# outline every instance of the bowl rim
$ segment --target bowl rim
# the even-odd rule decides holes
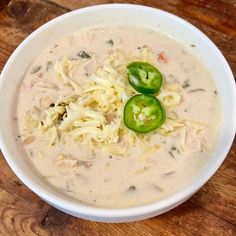
[[[236,121],[232,126],[231,132],[229,131],[225,147],[221,151],[215,163],[208,172],[203,174],[193,181],[192,184],[164,199],[138,206],[123,208],[107,208],[94,206],[90,206],[80,203],[74,203],[55,195],[30,179],[15,163],[8,149],[5,144],[4,138],[0,131],[0,147],[5,158],[5,159],[18,178],[30,189],[40,197],[50,203],[68,211],[88,216],[110,218],[110,219],[119,218],[124,218],[147,214],[151,212],[161,211],[189,197],[205,184],[217,170],[224,160],[232,144],[236,130]],[[0,83],[0,91],[4,90],[2,81],[3,81],[13,61],[28,42],[47,28],[61,21],[70,16],[108,8],[112,10],[119,8],[123,9],[142,10],[148,11],[152,14],[157,14],[164,15],[183,25],[191,31],[195,31],[199,36],[203,40],[214,50],[218,57],[232,86],[232,90],[236,88],[233,74],[226,60],[222,54],[212,41],[208,37],[192,24],[173,14],[159,9],[140,5],[130,4],[103,4],[101,5],[96,5],[74,10],[59,16],[51,20],[38,28],[34,31],[26,38],[23,41],[15,50],[6,63],[2,71]],[[236,90],[232,93],[233,99],[233,103],[236,104]],[[236,118],[236,108],[232,108],[232,115]]]

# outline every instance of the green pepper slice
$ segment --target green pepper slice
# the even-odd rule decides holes
[[[150,64],[145,62],[133,62],[127,66],[127,73],[128,79],[132,87],[137,91],[144,94],[154,94],[158,92],[159,91],[162,84],[162,75],[159,70]]]
[[[151,95],[138,94],[130,98],[127,102],[124,108],[124,122],[126,126],[130,129],[139,133],[147,133],[152,131],[156,129],[162,125],[164,123],[166,115],[165,116],[165,111],[160,102],[157,98]]]

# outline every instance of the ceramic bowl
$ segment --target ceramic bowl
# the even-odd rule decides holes
[[[180,18],[167,12],[143,6],[123,4],[109,4],[90,7],[70,12],[55,19],[47,23],[39,28],[24,40],[13,53],[6,64],[1,74],[0,87],[0,105],[1,109],[0,122],[0,146],[4,156],[10,167],[21,180],[26,185],[41,198],[53,206],[69,214],[86,219],[105,222],[125,222],[139,220],[155,216],[163,213],[179,205],[190,197],[203,186],[216,171],[224,160],[230,148],[235,134],[236,126],[236,89],[233,75],[224,57],[212,41],[194,26]],[[89,206],[84,203],[79,202],[55,190],[48,184],[33,170],[31,165],[24,156],[16,144],[15,140],[16,132],[12,114],[16,106],[15,96],[21,80],[25,72],[32,61],[40,52],[45,47],[63,35],[68,34],[81,28],[96,25],[99,23],[105,25],[128,25],[145,27],[166,34],[185,45],[195,44],[196,48],[188,48],[198,55],[212,74],[219,92],[222,116],[222,123],[218,141],[213,151],[195,179],[183,189],[164,199],[148,204],[140,206],[121,209],[111,209]]]

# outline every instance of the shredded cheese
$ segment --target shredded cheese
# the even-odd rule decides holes
[[[123,122],[123,109],[127,100],[137,92],[129,84],[126,77],[126,65],[132,61],[138,60],[153,63],[156,57],[152,51],[147,45],[138,50],[135,55],[127,55],[120,50],[116,49],[105,62],[103,66],[100,66],[94,74],[87,76],[85,83],[79,83],[77,78],[72,77],[83,62],[88,64],[87,59],[81,59],[71,60],[65,57],[57,61],[54,66],[55,76],[55,81],[61,80],[70,85],[73,90],[72,95],[65,97],[54,103],[53,107],[43,105],[50,103],[49,99],[42,100],[40,108],[35,108],[31,111],[27,112],[25,119],[26,129],[31,130],[37,128],[41,131],[48,134],[48,143],[53,146],[60,142],[65,142],[63,137],[68,135],[82,144],[104,149],[109,153],[122,156],[127,155],[129,148],[135,145],[139,145],[143,148],[147,148],[140,157],[140,162],[147,160],[149,156],[155,152],[160,148],[158,145],[149,147],[151,138],[150,134],[138,134],[126,128]],[[189,121],[181,119],[170,110],[181,103],[180,86],[177,84],[170,84],[166,83],[157,97],[160,99],[167,111],[167,118],[165,122],[157,131],[160,135],[168,135],[180,128],[184,129],[182,148],[185,144],[186,127],[193,127],[198,132],[205,128],[205,124],[199,122]],[[54,88],[49,83],[46,87]],[[62,156],[58,162],[62,164]]]

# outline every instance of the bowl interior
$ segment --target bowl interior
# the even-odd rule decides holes
[[[22,150],[16,145],[15,140],[16,133],[12,115],[16,104],[15,95],[26,70],[34,58],[39,54],[42,49],[62,36],[84,27],[95,25],[114,25],[128,25],[145,27],[168,35],[186,46],[201,58],[202,61],[210,71],[214,79],[219,92],[222,111],[222,123],[217,145],[194,181],[184,189],[167,199],[151,204],[149,209],[146,205],[145,212],[151,209],[156,210],[160,210],[189,196],[200,188],[210,177],[217,169],[224,159],[230,147],[235,133],[236,125],[236,111],[235,86],[232,73],[229,68],[227,63],[220,52],[208,38],[193,26],[177,17],[162,11],[150,8],[140,6],[120,4],[102,5],[78,10],[59,17],[41,27],[27,38],[16,50],[10,58],[2,72],[1,78],[0,95],[0,105],[1,109],[0,124],[0,142],[1,148],[6,159],[11,167],[20,179],[29,187],[41,197],[50,202],[65,209],[69,209],[74,212],[81,211],[85,214],[108,214],[109,209],[99,213],[94,211],[92,207],[81,206],[78,202],[64,195],[53,189],[40,178],[27,160],[23,158]],[[129,213],[124,210],[112,210],[112,216],[123,216]],[[144,210],[143,206],[135,208],[137,213]],[[196,44],[195,48],[190,47],[191,44]]]

